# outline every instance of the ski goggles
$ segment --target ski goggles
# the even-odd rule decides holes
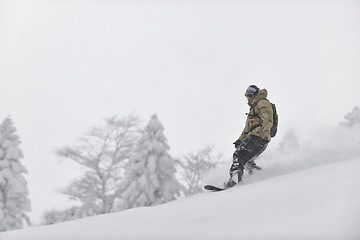
[[[254,93],[250,92],[246,92],[245,95],[246,98],[251,99],[255,97]]]

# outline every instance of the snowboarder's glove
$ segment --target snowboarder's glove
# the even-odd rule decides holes
[[[239,145],[243,142],[241,141],[239,139],[237,140],[232,144],[234,144],[236,149],[239,147],[237,146],[241,146]]]
[[[271,140],[270,131],[264,131],[263,134],[263,139],[268,141],[269,143]]]

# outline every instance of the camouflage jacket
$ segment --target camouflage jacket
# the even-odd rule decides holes
[[[268,138],[269,143],[271,139],[270,134],[270,130],[273,124],[273,112],[271,104],[266,100],[268,93],[266,89],[261,89],[255,98],[248,101],[248,105],[251,107],[246,120],[246,125],[239,139],[240,141],[244,141],[245,138],[251,134],[264,138]],[[253,107],[256,102],[255,109]]]

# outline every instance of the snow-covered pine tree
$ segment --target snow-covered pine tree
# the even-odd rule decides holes
[[[344,116],[346,122],[341,122],[340,124],[344,125],[349,127],[356,126],[358,127],[360,124],[360,108],[357,106],[355,106],[352,111]]]
[[[356,105],[351,112],[347,113],[343,118],[347,121],[345,122],[340,122],[340,126],[341,125],[346,127],[341,129],[341,135],[345,139],[342,139],[341,144],[342,146],[346,146],[342,154],[351,157],[356,157],[360,156],[360,147],[359,149],[360,143],[360,108]],[[337,134],[336,139],[340,140],[339,135],[340,134]],[[337,144],[336,149],[340,149],[338,145]]]
[[[29,221],[25,213],[26,211],[30,211],[30,201],[28,198],[28,193],[27,182],[23,176],[23,174],[27,172],[26,168],[21,164],[20,159],[24,157],[22,151],[19,147],[20,143],[19,137],[16,133],[16,129],[13,124],[11,119],[7,118],[0,126],[0,231],[5,231],[23,228],[23,220]]]
[[[180,194],[181,185],[177,180],[175,176],[176,169],[174,165],[175,163],[173,159],[168,152],[169,150],[169,146],[166,138],[163,132],[165,128],[154,114],[146,127],[139,141],[135,151],[136,153],[129,163],[125,181],[123,185],[124,189],[122,196],[127,204],[127,208],[131,208],[145,206],[151,206],[167,202],[176,199],[176,196]]]

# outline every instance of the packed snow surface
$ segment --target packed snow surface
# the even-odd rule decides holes
[[[360,157],[356,159],[338,162],[315,167],[308,169],[263,179],[256,178],[226,191],[214,193],[208,192],[184,199],[153,207],[132,209],[121,212],[82,219],[49,226],[29,228],[17,231],[5,232],[0,234],[0,240],[14,240],[18,239],[37,240],[76,240],[80,239],[93,240],[122,239],[126,240],[137,239],[157,240],[182,239],[207,240],[214,239],[239,239],[250,240],[261,239],[268,240],[295,239],[360,240]]]

